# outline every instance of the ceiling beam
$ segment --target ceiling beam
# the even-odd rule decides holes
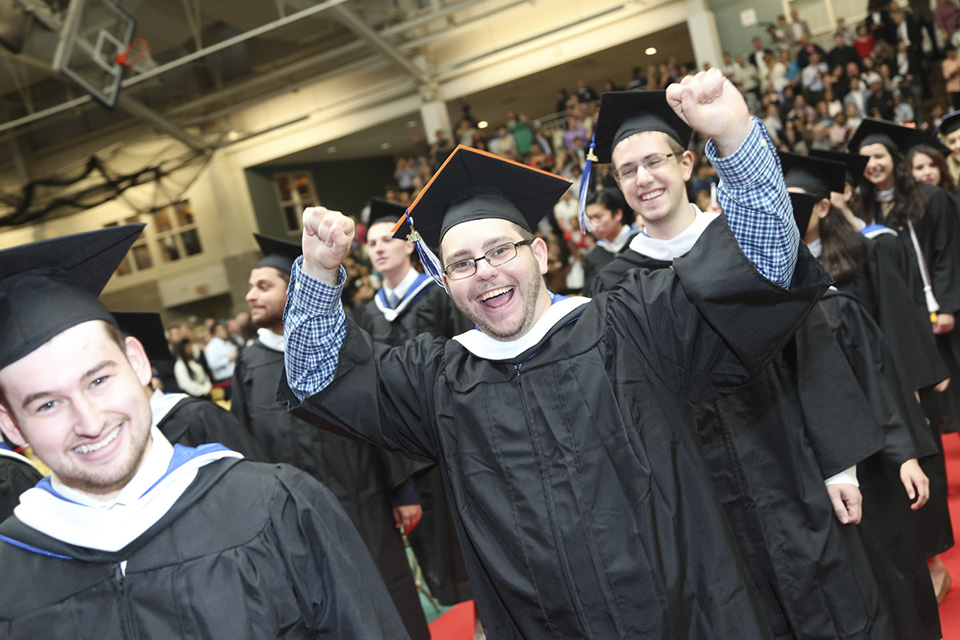
[[[406,71],[424,85],[432,85],[433,81],[429,74],[412,62],[407,57],[388,42],[351,10],[345,6],[339,5],[332,9],[335,16],[356,34],[371,44],[379,51]]]

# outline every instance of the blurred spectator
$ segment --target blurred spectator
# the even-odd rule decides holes
[[[953,36],[957,29],[958,21],[960,18],[960,8],[954,0],[937,0],[936,6],[933,11],[934,21],[943,39],[946,44],[953,44]]]
[[[859,127],[862,121],[862,117],[861,112],[857,110],[856,106],[852,104],[847,104],[845,110],[847,122],[848,126],[854,131]]]
[[[826,62],[831,69],[839,65],[845,66],[851,62],[859,65],[861,57],[856,48],[846,43],[842,34],[838,32],[834,34],[834,46],[827,55]]]
[[[518,154],[522,157],[529,156],[534,140],[534,133],[525,114],[521,114],[518,119],[514,117],[513,112],[509,112],[510,117],[508,120],[507,125],[514,138],[516,145]]]
[[[418,175],[412,158],[408,156],[401,156],[397,159],[396,168],[394,174],[399,190],[408,194],[412,192],[414,187],[414,178]],[[461,144],[469,144],[469,142],[461,142]],[[467,121],[461,120],[462,124]]]
[[[789,84],[794,84],[798,81],[800,73],[800,68],[796,60],[792,58],[788,50],[783,50],[780,54],[780,61],[786,68],[786,72],[785,76]]]
[[[853,45],[861,60],[865,59],[872,54],[875,46],[875,37],[870,31],[867,24],[864,23],[857,26],[857,36],[854,40]]]
[[[647,88],[647,78],[642,74],[641,67],[638,66],[633,68],[631,77],[627,84],[627,90],[643,90]]]
[[[892,92],[893,104],[893,111],[894,115],[893,120],[899,124],[914,123],[914,111],[910,103],[902,100],[900,92]]]
[[[477,130],[473,124],[467,118],[461,118],[454,133],[454,136],[459,144],[463,145],[472,146]],[[403,188],[402,182],[400,187]]]
[[[858,117],[863,117],[867,112],[866,106],[869,95],[869,91],[864,90],[861,86],[860,76],[852,76],[850,80],[849,92],[844,96],[843,101],[844,107],[849,116],[849,106],[855,106]]]
[[[742,87],[744,91],[751,92],[759,99],[759,75],[757,67],[751,64],[747,63],[742,55],[738,55],[735,57],[733,81]]]
[[[893,120],[893,98],[891,93],[885,89],[881,76],[877,75],[871,79],[870,94],[867,99],[865,107],[867,116],[880,119],[889,120]]]
[[[789,82],[787,78],[787,66],[782,62],[776,59],[776,55],[771,52],[766,55],[765,60],[765,72],[764,70],[765,81],[776,91],[780,93]]]
[[[827,104],[827,113],[830,118],[834,118],[839,113],[844,113],[844,108],[842,102],[837,97],[832,88],[825,89],[823,101]]]
[[[838,17],[836,21],[836,28],[835,35],[839,35],[842,37],[844,45],[852,46],[854,35],[849,26],[846,25],[844,17]]]
[[[945,88],[951,102],[953,110],[960,109],[960,57],[958,57],[956,46],[949,44],[945,47],[946,55],[941,64],[943,76],[946,84]]]
[[[759,70],[766,68],[765,58],[769,51],[763,47],[761,38],[755,36],[752,40],[752,45],[753,49],[747,57],[747,62],[751,64]]]
[[[803,88],[811,103],[815,104],[822,100],[824,89],[824,85],[823,76],[828,73],[828,68],[826,63],[822,62],[820,53],[815,50],[810,52],[809,59],[809,63],[803,67],[801,74],[801,81]]]
[[[581,103],[593,102],[599,98],[596,92],[593,88],[586,85],[584,79],[578,79],[576,83],[577,89],[577,95]]]
[[[722,61],[720,68],[723,73],[726,77],[731,79],[735,76],[737,69],[731,54],[728,52],[722,52]]]
[[[798,10],[792,8],[791,13],[791,21],[789,24],[790,39],[794,46],[804,46],[804,37],[809,41],[811,34],[808,24],[804,21],[800,19]]]
[[[194,397],[203,398],[209,397],[212,386],[210,378],[204,368],[197,359],[202,349],[200,345],[190,337],[185,337],[175,344],[172,353],[174,357],[174,373],[177,383],[182,391]]]
[[[795,57],[798,66],[802,71],[810,62],[811,54],[816,53],[819,55],[818,62],[822,61],[826,58],[826,54],[820,46],[812,42],[809,35],[802,35],[800,43],[800,48]]]
[[[851,128],[847,121],[846,114],[841,111],[834,116],[833,123],[829,129],[829,137],[832,147],[836,149],[841,149],[845,148],[847,142],[855,129]]]
[[[576,148],[575,141],[578,137],[581,141],[581,147],[588,135],[586,130],[582,124],[582,119],[579,120],[573,117],[568,117],[568,128],[563,137],[563,143],[565,148],[572,151]]]

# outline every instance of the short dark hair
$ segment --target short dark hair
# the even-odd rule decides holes
[[[610,188],[604,188],[599,191],[591,193],[586,200],[586,205],[599,204],[614,214],[618,210],[622,211],[622,222],[628,225],[632,225],[635,219],[635,215],[633,211],[627,204],[623,195],[619,190]]]

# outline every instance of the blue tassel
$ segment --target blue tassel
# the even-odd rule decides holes
[[[595,148],[595,131],[592,136],[589,148],[586,157],[585,165],[582,172],[579,193],[578,221],[582,235],[592,231],[592,227],[587,217],[585,209],[587,199],[589,195],[589,186],[593,163],[597,161],[598,159],[594,152]]]
[[[425,270],[442,289],[446,290],[442,276],[442,265],[439,259],[430,249],[415,230],[412,214],[408,210],[406,214],[408,223],[410,227],[412,234],[415,238],[415,247]]]

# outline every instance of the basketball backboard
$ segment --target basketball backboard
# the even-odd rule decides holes
[[[53,68],[75,81],[106,107],[112,108],[116,103],[125,67],[115,61],[117,55],[125,51],[132,41],[136,26],[134,18],[117,4],[109,0],[71,0],[62,28],[60,40],[53,62]]]

